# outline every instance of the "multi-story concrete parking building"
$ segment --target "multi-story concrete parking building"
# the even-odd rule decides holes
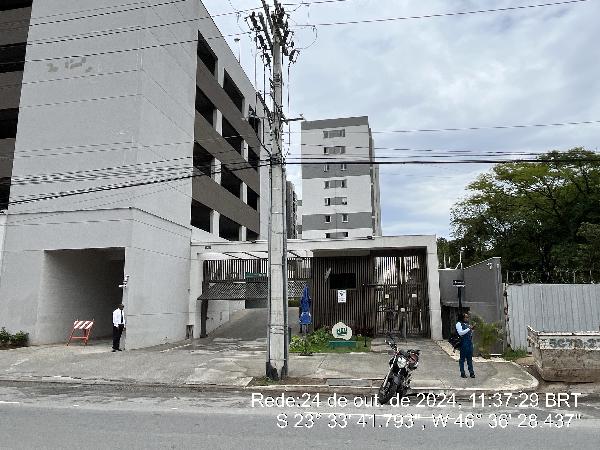
[[[75,319],[96,320],[94,336],[111,335],[111,312],[122,300],[128,313],[127,346],[132,348],[185,338],[193,322],[197,302],[190,298],[190,241],[255,240],[260,236],[262,193],[268,192],[268,186],[261,187],[262,138],[270,132],[262,127],[265,114],[255,90],[200,0],[125,2],[121,0],[1,0],[0,11],[0,208],[8,210],[1,217],[0,317],[2,327],[29,332],[33,343],[63,342]]]
[[[373,141],[367,116],[301,122],[302,185],[302,239],[361,237],[381,235],[380,195],[378,166],[372,164],[374,157]],[[353,164],[358,161],[366,164]]]

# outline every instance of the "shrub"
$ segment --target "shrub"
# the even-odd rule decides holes
[[[332,336],[328,329],[324,327],[314,331],[306,336],[293,336],[289,348],[291,352],[299,352],[303,354],[308,354],[312,352],[320,352],[327,348],[329,342],[332,338]]]
[[[310,353],[310,344],[307,338],[300,336],[293,336],[288,349],[292,352],[299,352],[303,354],[307,354]]]
[[[11,336],[3,326],[0,330],[0,344],[5,345],[10,341]]]
[[[308,340],[310,344],[317,347],[326,346],[329,344],[329,340],[333,338],[328,328],[323,327],[319,329],[308,335]]]
[[[13,345],[18,346],[26,346],[28,342],[28,333],[26,333],[21,330],[13,335],[11,335],[10,340]]]
[[[473,314],[472,321],[475,326],[475,330],[477,338],[477,349],[483,358],[489,358],[494,345],[501,340],[501,329],[499,323],[494,322],[492,323],[487,323],[481,318]]]

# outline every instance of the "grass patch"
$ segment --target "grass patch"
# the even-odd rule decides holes
[[[520,348],[516,349],[507,348],[502,355],[502,358],[509,361],[512,361],[528,356],[528,352],[524,349]]]
[[[322,328],[307,335],[306,338],[303,336],[293,336],[290,344],[289,351],[293,353],[307,354],[314,353],[339,353],[362,352],[370,352],[372,338],[367,337],[365,347],[365,338],[361,336],[353,336],[351,341],[356,342],[355,347],[340,347],[330,348],[329,341],[335,340],[333,336],[327,328]]]
[[[267,386],[280,384],[280,381],[275,380],[271,379],[268,377],[255,377],[252,381],[251,385],[258,386]]]

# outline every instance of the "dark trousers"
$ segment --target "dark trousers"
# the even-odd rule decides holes
[[[472,360],[473,352],[472,348],[470,349],[465,348],[465,349],[461,348],[460,353],[459,365],[461,376],[465,376],[464,363],[466,359],[468,370],[470,375],[474,375],[474,372]]]
[[[117,327],[113,325],[113,344],[112,348],[116,350],[118,350],[119,349],[120,341],[121,336],[123,331],[124,325],[120,325]]]

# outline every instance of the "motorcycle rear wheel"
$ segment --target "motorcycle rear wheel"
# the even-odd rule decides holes
[[[384,380],[378,391],[377,395],[377,399],[380,405],[386,404],[396,393],[398,386],[394,383],[393,379],[390,375],[387,380]]]

